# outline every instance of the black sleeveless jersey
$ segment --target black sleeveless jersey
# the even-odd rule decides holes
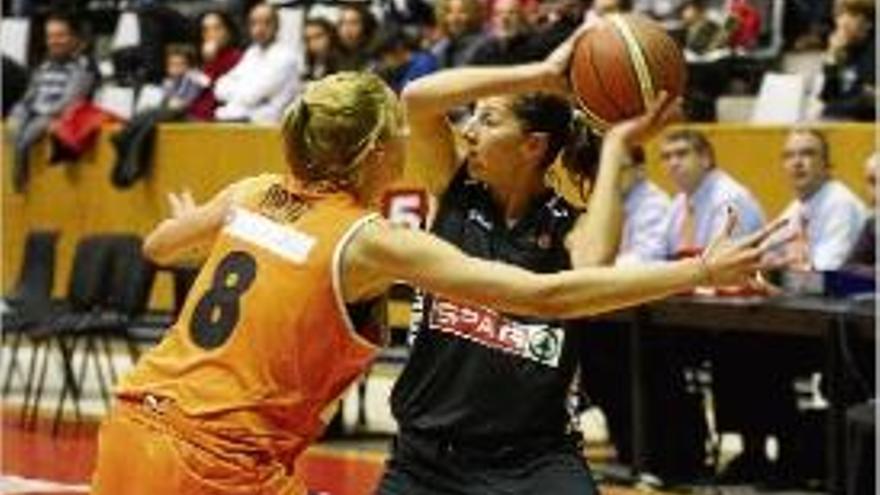
[[[503,314],[486,307],[470,306],[427,294],[419,294],[414,301],[410,359],[394,387],[391,400],[392,411],[400,427],[459,437],[515,440],[562,435],[568,424],[566,401],[577,363],[577,332],[566,329],[560,322]],[[563,241],[579,212],[550,191],[535,200],[521,219],[509,228],[485,185],[470,178],[463,166],[442,197],[432,231],[472,256],[501,261],[541,273],[550,273],[568,269],[571,263]]]

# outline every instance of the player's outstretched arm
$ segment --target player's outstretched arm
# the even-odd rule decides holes
[[[161,265],[169,265],[181,261],[184,256],[192,252],[192,250],[212,241],[220,231],[233,203],[234,190],[236,186],[232,185],[224,189],[207,202],[197,206],[188,190],[180,194],[168,193],[168,199],[171,211],[170,217],[162,221],[145,239],[143,249],[145,255],[153,261]]]
[[[563,318],[588,316],[654,300],[701,285],[738,283],[754,275],[761,267],[761,257],[770,246],[764,241],[783,224],[774,223],[752,236],[736,241],[730,240],[729,233],[735,225],[735,218],[731,217],[728,230],[712,243],[702,257],[655,265],[608,268],[588,268],[545,275],[540,275],[514,266],[467,256],[454,246],[424,232],[392,227],[383,222],[377,222],[363,228],[350,244],[345,257],[346,276],[353,275],[352,280],[365,279],[380,280],[386,285],[395,280],[403,280],[433,293],[471,303],[485,305],[508,313]],[[358,288],[346,286],[346,294],[358,293]]]

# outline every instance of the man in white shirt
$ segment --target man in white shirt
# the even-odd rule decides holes
[[[730,176],[717,168],[712,145],[702,132],[689,129],[675,130],[665,136],[661,146],[661,157],[669,175],[679,191],[674,198],[668,217],[665,241],[667,258],[698,252],[723,228],[729,209],[738,215],[737,237],[759,230],[764,223],[764,215],[760,205],[749,191]]]
[[[822,270],[836,270],[844,264],[857,239],[868,216],[867,209],[861,200],[843,184],[832,178],[827,140],[821,132],[811,129],[799,128],[791,131],[786,140],[782,156],[783,166],[796,197],[781,214],[791,219],[790,227],[795,235],[795,240],[789,247],[789,264],[794,268]]]
[[[624,221],[619,251],[615,264],[642,263],[662,260],[666,258],[665,240],[666,222],[670,206],[670,200],[667,194],[646,177],[644,150],[638,146],[631,153],[631,164],[621,169],[621,189],[623,193]]]
[[[217,120],[236,121],[249,121],[259,123],[275,123],[280,121],[284,108],[300,92],[300,59],[291,47],[287,46],[277,38],[279,23],[277,11],[270,5],[261,3],[253,7],[249,16],[249,30],[252,42],[240,61],[234,68],[218,80],[215,87],[215,95],[222,103],[215,113]]]
[[[720,336],[713,362],[714,395],[716,408],[716,423],[720,431],[737,431],[741,437],[743,452],[730,462],[721,476],[722,483],[752,482],[772,477],[793,487],[809,479],[823,477],[821,448],[815,447],[822,442],[823,433],[813,422],[803,420],[793,383],[822,370],[823,347],[816,339],[794,335],[788,336],[731,334]],[[796,128],[787,135],[782,154],[782,165],[797,198],[781,214],[791,219],[782,237],[793,235],[793,239],[778,256],[784,256],[790,268],[828,270],[840,268],[844,263],[864,224],[866,213],[861,201],[849,190],[830,176],[829,149],[825,136],[816,130]],[[776,461],[771,464],[767,458],[764,446],[771,435],[777,439]]]

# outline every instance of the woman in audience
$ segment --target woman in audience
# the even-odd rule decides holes
[[[208,84],[202,92],[191,105],[188,114],[191,119],[202,121],[214,121],[214,111],[219,106],[214,94],[214,85],[216,80],[233,68],[239,61],[242,55],[242,51],[239,47],[239,38],[238,31],[233,20],[226,12],[217,10],[208,12],[203,15],[200,22],[201,30],[201,71],[208,77]]]
[[[368,68],[372,63],[372,51],[377,25],[376,19],[366,7],[361,5],[346,5],[341,7],[339,20],[337,26],[337,33],[340,41],[342,56],[342,70],[362,70]]]
[[[320,17],[306,19],[304,30],[305,67],[302,80],[309,81],[317,80],[338,71],[341,63],[340,42],[334,25],[327,19]]]

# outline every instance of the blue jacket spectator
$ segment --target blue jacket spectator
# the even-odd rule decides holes
[[[438,62],[432,54],[424,51],[418,50],[417,45],[405,31],[393,27],[384,30],[378,41],[376,51],[378,58],[377,72],[396,93],[400,93],[409,82],[438,70]]]

